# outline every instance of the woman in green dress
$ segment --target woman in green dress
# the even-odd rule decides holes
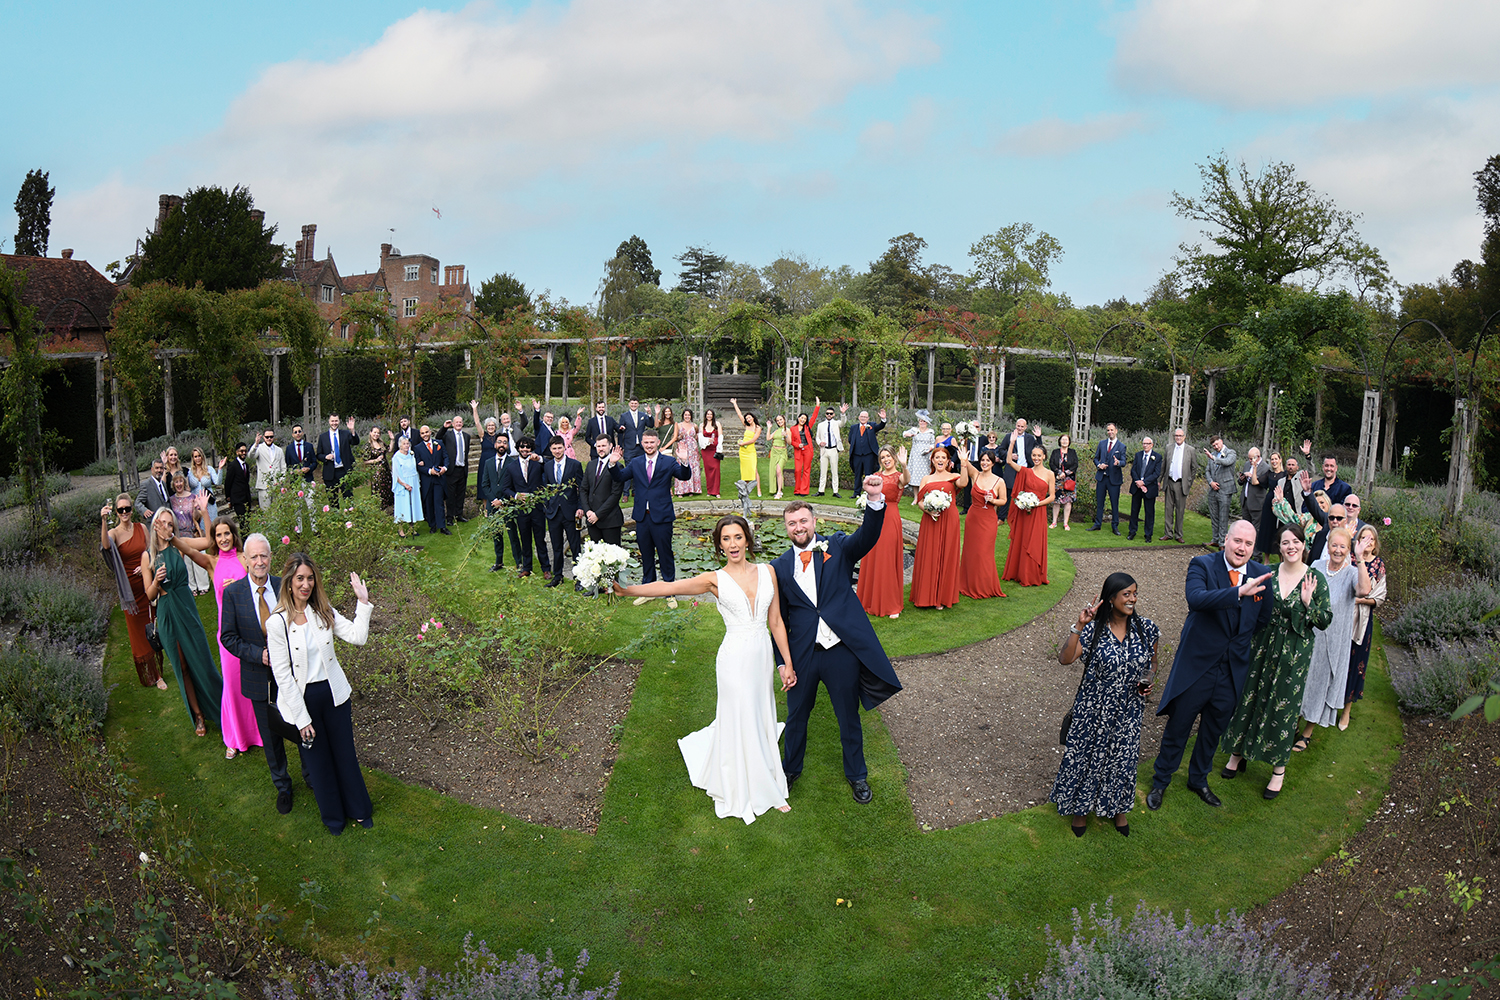
[[[783,488],[784,472],[787,459],[787,435],[786,416],[777,414],[768,436],[769,450],[768,458],[770,477],[775,489],[773,497],[778,499],[783,496]]]
[[[1272,776],[1262,796],[1273,800],[1283,788],[1285,768],[1297,736],[1297,722],[1314,644],[1314,630],[1326,628],[1332,619],[1329,586],[1322,576],[1306,564],[1307,547],[1298,524],[1281,524],[1277,537],[1281,558],[1274,587],[1266,591],[1274,603],[1271,622],[1255,633],[1244,692],[1220,744],[1230,755],[1221,776],[1229,780],[1244,772],[1246,760],[1259,760],[1272,764]]]
[[[219,725],[223,681],[209,649],[203,624],[189,586],[187,566],[182,555],[171,543],[176,528],[171,509],[163,506],[152,519],[149,543],[140,560],[147,598],[156,601],[156,625],[167,658],[181,687],[185,706],[194,721],[197,736],[206,736],[208,719]]]

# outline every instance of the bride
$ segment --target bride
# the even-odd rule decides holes
[[[747,824],[772,807],[786,813],[788,788],[777,745],[783,725],[777,722],[772,676],[777,669],[772,659],[772,638],[784,661],[779,669],[783,692],[796,684],[773,571],[768,565],[750,561],[756,550],[751,527],[743,517],[733,514],[719,519],[711,535],[716,553],[727,562],[723,569],[698,575],[689,580],[616,587],[616,593],[630,598],[714,594],[727,630],[716,657],[717,715],[711,724],[678,740],[693,786],[705,789],[714,802],[718,817],[738,816]]]

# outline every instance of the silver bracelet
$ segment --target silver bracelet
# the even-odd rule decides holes
[[[1069,628],[1070,633],[1075,636],[1081,636],[1081,632],[1077,625],[1075,624]]]

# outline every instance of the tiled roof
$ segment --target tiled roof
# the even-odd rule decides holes
[[[343,280],[346,293],[367,292],[373,290],[376,286],[385,287],[385,282],[383,269],[372,273],[358,274],[345,276]]]
[[[27,278],[22,295],[23,304],[36,308],[38,318],[54,333],[111,329],[111,313],[119,288],[85,260],[0,254],[0,262],[7,268],[26,272]]]

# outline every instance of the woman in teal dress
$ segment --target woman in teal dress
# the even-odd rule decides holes
[[[1274,601],[1271,621],[1255,633],[1244,692],[1220,744],[1231,755],[1221,775],[1229,780],[1244,772],[1246,760],[1259,760],[1272,764],[1272,776],[1262,796],[1273,800],[1283,788],[1285,768],[1297,736],[1297,722],[1314,645],[1314,630],[1326,628],[1333,619],[1329,586],[1322,576],[1306,564],[1307,547],[1299,524],[1282,524],[1277,532],[1281,562],[1264,596]]]
[[[220,695],[224,683],[210,652],[203,624],[189,586],[187,566],[182,555],[170,544],[176,530],[171,508],[162,507],[152,519],[149,544],[141,559],[142,574],[148,599],[156,601],[157,629],[167,658],[181,687],[185,707],[194,721],[197,736],[206,736],[208,720],[220,721]]]

